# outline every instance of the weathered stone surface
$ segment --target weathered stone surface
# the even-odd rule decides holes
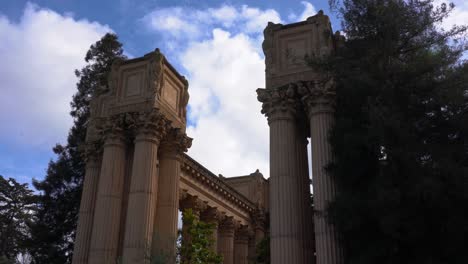
[[[327,203],[334,199],[335,188],[324,168],[332,158],[327,136],[333,121],[335,93],[333,79],[308,67],[304,58],[332,55],[336,46],[342,42],[342,36],[332,35],[329,18],[321,12],[305,21],[289,25],[269,23],[264,32],[265,40],[263,44],[266,67],[266,88],[257,90],[258,99],[262,104],[262,112],[266,115],[270,129],[270,177],[268,182],[258,170],[250,175],[228,178],[217,176],[185,154],[192,141],[186,134],[186,114],[189,97],[187,80],[176,71],[158,49],[140,58],[124,61],[118,60],[113,64],[109,80],[109,90],[99,92],[91,102],[91,116],[88,126],[86,156],[87,165],[73,263],[114,263],[118,260],[126,264],[149,263],[151,255],[164,254],[167,263],[175,263],[178,209],[190,209],[202,220],[215,224],[217,232],[212,236],[216,242],[213,249],[224,256],[224,263],[244,264],[254,257],[255,247],[269,232],[271,239],[271,259],[274,264],[314,263],[314,251],[318,264],[336,264],[342,261],[341,252],[333,227],[329,225],[324,214]],[[310,205],[310,179],[308,171],[307,140],[311,136],[313,179],[316,213],[313,217]],[[183,243],[189,243],[190,237],[183,231]]]

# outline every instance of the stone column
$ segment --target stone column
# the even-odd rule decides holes
[[[95,207],[98,184],[99,174],[101,167],[102,152],[99,149],[99,145],[90,143],[86,147],[86,167],[80,206],[79,216],[74,248],[72,264],[87,264],[88,260],[93,224],[94,211]]]
[[[336,192],[335,184],[327,172],[325,168],[333,159],[331,148],[328,140],[330,130],[334,121],[334,107],[335,93],[333,81],[329,80],[322,82],[317,82],[299,83],[300,90],[303,95],[303,100],[307,107],[310,124],[311,134],[311,150],[314,197],[314,222],[316,246],[316,258],[317,264],[338,264],[343,262],[342,251],[338,242],[337,235],[333,226],[329,224],[326,213],[327,208],[329,203],[334,200]]]
[[[187,151],[191,144],[191,139],[186,136],[178,129],[172,129],[161,144],[159,151],[159,179],[158,194],[154,227],[154,232],[152,246],[152,254],[164,257],[168,263],[175,263],[176,259],[176,248],[178,225],[179,191],[180,167],[180,159],[183,152]]]
[[[262,103],[262,112],[267,116],[270,129],[270,188],[269,192],[270,218],[270,242],[271,264],[282,264],[287,263],[292,264],[305,263],[303,251],[304,246],[305,214],[303,203],[303,176],[299,167],[298,168],[296,139],[298,132],[298,127],[297,122],[299,102],[295,98],[295,90],[291,87],[283,87],[272,89],[257,89],[258,98]]]
[[[248,247],[249,237],[249,233],[246,226],[244,226],[236,230],[235,234],[234,255],[234,264],[248,264],[248,253],[249,249]]]
[[[98,188],[94,218],[89,259],[89,264],[115,264],[117,257],[120,225],[124,175],[125,175],[125,158],[126,146],[123,135],[117,124],[112,131],[108,132],[104,145],[104,150]]]
[[[164,122],[163,117],[156,113],[140,115],[135,142],[134,157],[132,165],[131,180],[129,194],[123,252],[123,263],[129,263],[133,264],[142,263],[149,263],[151,251],[151,244],[153,236],[153,232],[156,204],[158,185],[158,171],[157,167],[158,159],[157,155],[159,142],[165,132]]]
[[[218,233],[218,222],[220,217],[220,213],[218,212],[216,208],[211,207],[201,213],[200,220],[213,225],[214,226],[212,236],[213,243],[211,248],[213,252],[217,253]]]
[[[308,133],[307,131],[308,127],[306,124],[308,119],[304,116],[299,119],[299,120],[296,138],[296,157],[297,167],[299,171],[300,181],[299,191],[302,195],[301,199],[300,210],[302,212],[300,222],[301,220],[303,229],[300,233],[302,234],[302,240],[304,244],[303,253],[305,263],[312,263],[315,261],[314,252],[314,242],[313,222],[313,209],[311,203],[310,179],[309,174],[308,162],[307,147],[308,143],[307,138]]]
[[[234,264],[234,242],[235,228],[235,224],[232,217],[228,217],[221,221],[218,230],[218,254],[223,255],[223,264]]]

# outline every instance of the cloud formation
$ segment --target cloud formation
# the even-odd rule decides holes
[[[63,142],[72,123],[69,115],[71,98],[76,90],[74,70],[83,66],[84,62],[83,57],[90,45],[96,41],[105,33],[111,31],[109,27],[98,23],[85,20],[77,20],[72,17],[61,15],[51,10],[41,8],[32,4],[27,4],[22,17],[18,23],[10,21],[7,17],[0,15],[0,52],[2,59],[0,66],[0,79],[2,93],[0,97],[0,122],[2,126],[0,133],[1,140],[12,144],[48,149],[59,141]]]
[[[259,33],[263,30],[268,21],[279,23],[281,22],[280,16],[278,12],[272,9],[263,10],[245,5],[238,7],[230,5],[223,5],[217,8],[209,8],[202,10],[193,10],[188,8],[176,7],[170,7],[155,10],[143,17],[143,21],[147,25],[149,29],[162,32],[176,38],[193,39],[209,38],[211,32],[206,28],[217,27],[223,27],[235,32],[254,33]]]
[[[144,17],[143,20],[149,28],[167,39],[166,44],[169,48],[168,59],[177,61],[188,74],[190,98],[190,120],[192,125],[188,127],[188,135],[194,138],[189,154],[215,173],[220,173],[227,177],[252,173],[258,168],[267,178],[269,174],[269,131],[266,118],[260,113],[261,105],[257,100],[255,90],[265,85],[265,72],[264,56],[260,45],[264,38],[262,33],[268,22],[282,23],[297,22],[290,19],[301,20],[305,17],[315,14],[315,8],[308,2],[302,1],[303,11],[296,15],[290,16],[286,22],[282,19],[277,11],[270,9],[261,9],[245,5],[239,6],[228,5],[200,10],[190,10],[180,7],[172,7],[155,10]]]

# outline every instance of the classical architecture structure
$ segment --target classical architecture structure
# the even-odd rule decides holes
[[[189,99],[187,80],[176,71],[158,49],[140,58],[124,61],[117,61],[113,64],[108,87],[97,92],[91,103],[91,118],[88,125],[86,151],[86,171],[73,259],[73,264],[137,264],[150,263],[151,256],[163,256],[167,263],[176,263],[176,242],[178,234],[178,210],[191,209],[201,220],[215,224],[216,228],[213,237],[215,241],[214,250],[223,255],[225,264],[240,264],[255,263],[255,247],[268,233],[271,241],[271,263],[278,264],[315,263],[320,264],[336,264],[341,262],[341,253],[333,227],[326,222],[325,207],[334,196],[335,188],[323,167],[333,158],[327,140],[328,131],[333,122],[334,85],[331,78],[306,65],[304,57],[331,56],[343,37],[333,35],[328,17],[320,13],[303,22],[287,25],[269,23],[265,30],[264,48],[266,65],[266,89],[257,89],[258,100],[262,103],[262,112],[266,115],[270,129],[270,176],[267,181],[258,170],[247,176],[231,177],[217,176],[184,153],[191,145],[192,139],[186,135],[186,109]],[[307,147],[307,137],[311,137],[314,199],[315,210],[312,210]],[[188,236],[183,225],[182,232],[182,244]]]

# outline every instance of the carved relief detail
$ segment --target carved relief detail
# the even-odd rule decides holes
[[[323,107],[333,108],[335,104],[336,90],[336,86],[332,78],[330,78],[323,80],[318,80],[303,82],[298,82],[294,84],[297,88],[298,93],[300,96],[303,103],[308,111],[314,111],[313,107],[314,108],[318,106]]]
[[[146,112],[139,113],[136,117],[133,124],[137,136],[152,137],[159,142],[168,132],[171,128],[171,121],[169,120],[162,114],[156,109]]]
[[[150,61],[148,69],[148,85],[154,94],[154,98],[159,98],[160,93],[163,83],[163,71],[164,55],[159,51],[161,50],[157,49],[155,51],[144,56],[150,57]]]
[[[297,98],[296,90],[294,85],[289,85],[270,89],[257,89],[257,98],[262,104],[262,108],[261,112],[270,118],[273,113],[280,112],[289,112],[293,114],[296,114],[300,106],[300,102]]]
[[[168,130],[168,131],[164,139],[162,140],[160,148],[163,155],[176,155],[179,159],[181,154],[188,151],[192,144],[193,139],[187,136],[185,132],[184,132],[179,128],[172,128]]]
[[[83,157],[86,162],[87,163],[91,163],[99,161],[102,157],[103,151],[103,142],[101,141],[95,141],[91,142],[87,142],[84,147],[84,151],[82,153]]]

